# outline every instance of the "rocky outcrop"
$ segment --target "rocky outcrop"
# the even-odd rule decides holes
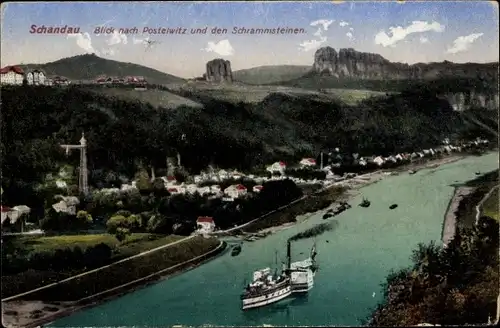
[[[233,80],[231,66],[230,61],[221,59],[215,59],[206,63],[206,81],[211,82],[216,82],[218,83],[223,82],[227,82],[231,83]]]
[[[456,93],[448,93],[440,95],[439,96],[447,100],[454,110],[458,111],[462,111],[477,108],[483,108],[491,110],[498,110],[500,103],[498,94],[494,94],[478,92],[471,90],[471,91]]]
[[[360,52],[351,48],[341,49],[337,52],[333,47],[324,47],[317,50],[314,57],[313,72],[336,77],[341,78],[382,79],[428,79],[440,77],[477,77],[486,79],[498,77],[498,63],[478,64],[473,63],[457,64],[446,61],[439,63],[429,63],[425,64],[421,63],[411,65],[402,63],[391,62],[378,54]]]

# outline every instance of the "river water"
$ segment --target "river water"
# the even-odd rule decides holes
[[[113,326],[169,326],[177,324],[192,325],[210,324],[215,325],[359,325],[361,319],[365,318],[382,298],[381,284],[391,269],[397,269],[409,265],[411,252],[419,242],[440,241],[444,214],[453,193],[452,184],[464,182],[475,178],[475,171],[486,172],[498,169],[498,154],[489,154],[479,157],[471,157],[433,169],[422,170],[413,175],[404,174],[388,177],[377,183],[365,187],[360,190],[361,194],[351,201],[353,208],[332,219],[338,221],[337,228],[316,237],[318,260],[320,267],[315,279],[315,286],[306,298],[294,298],[263,308],[242,312],[240,297],[245,279],[249,280],[253,271],[267,266],[272,267],[275,261],[275,251],[279,251],[279,259],[284,261],[286,250],[286,240],[296,233],[322,222],[322,212],[302,223],[255,242],[244,243],[240,256],[232,257],[227,253],[195,269],[101,305],[75,314],[52,323],[50,327]],[[305,239],[292,243],[292,260],[301,260],[307,256],[314,239]],[[368,209],[357,206],[363,196],[372,202]],[[400,206],[390,211],[389,206],[395,203]]]

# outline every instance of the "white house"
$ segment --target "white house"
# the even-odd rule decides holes
[[[186,186],[186,191],[191,194],[194,194],[197,190],[198,192],[197,188],[198,189],[196,184],[190,184]]]
[[[219,169],[218,175],[217,173],[219,179],[221,180],[228,179],[229,177],[229,173],[225,170],[221,169],[220,171]]]
[[[253,192],[258,193],[263,189],[263,186],[261,185],[255,185],[253,188]]]
[[[280,161],[281,162],[276,162],[266,168],[266,170],[272,173],[284,173],[285,169],[286,169],[286,165],[284,162]]]
[[[221,191],[221,187],[218,185],[211,185],[210,187],[210,191],[213,192],[219,192]]]
[[[211,193],[211,188],[209,186],[205,186],[205,187],[198,188],[197,190],[200,195],[203,195]]]
[[[397,159],[393,156],[392,155],[388,157],[385,159],[385,161],[395,163],[397,162]]]
[[[0,78],[0,82],[3,86],[3,84],[16,85],[22,85],[25,77],[24,72],[19,66],[7,66],[5,67],[0,69],[1,76]]]
[[[373,159],[373,163],[378,164],[376,165],[380,166],[384,163],[384,159],[380,156],[377,156],[377,157]]]
[[[174,195],[175,194],[180,194],[181,192],[180,188],[176,187],[168,187],[167,190],[170,194]]]
[[[393,157],[398,161],[402,161],[404,159],[403,156],[404,155],[398,154],[395,156]]]
[[[247,188],[244,186],[240,184],[236,184],[238,185],[232,185],[228,187],[224,190],[224,194],[229,197],[234,199],[244,195],[247,193]]]
[[[206,233],[210,233],[214,231],[215,227],[215,223],[212,217],[208,217],[204,216],[206,217],[198,217],[197,221],[196,221],[198,229],[198,232],[205,234]]]
[[[36,69],[29,72],[28,73],[26,77],[28,85],[45,85],[46,77],[45,73],[43,71]]]
[[[303,158],[300,162],[299,164],[303,167],[311,167],[316,165],[316,160],[312,158]]]
[[[235,170],[236,171],[234,171],[230,174],[232,178],[237,180],[242,178],[244,175],[244,174],[239,172]]]

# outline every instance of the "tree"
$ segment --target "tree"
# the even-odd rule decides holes
[[[148,172],[143,168],[137,172],[135,176],[136,186],[141,193],[144,192],[149,193],[152,189],[152,185]]]
[[[127,218],[121,215],[117,215],[112,217],[106,222],[107,229],[109,234],[115,234],[118,228],[125,227],[127,227]]]
[[[130,235],[130,231],[129,229],[120,227],[119,229],[118,227],[115,233],[115,236],[119,242],[121,242],[125,241],[128,235]]]
[[[85,211],[81,210],[77,212],[76,219],[79,221],[77,222],[83,226],[89,225],[93,223],[93,219],[91,215]]]

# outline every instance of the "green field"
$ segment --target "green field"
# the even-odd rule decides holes
[[[498,221],[500,220],[499,211],[499,190],[497,187],[485,201],[483,204],[483,214],[492,218],[493,218]]]
[[[261,66],[248,69],[237,70],[233,72],[233,80],[241,82],[248,84],[257,85],[277,83],[299,78],[311,71],[312,67],[311,65],[307,66],[301,65],[276,65],[272,66]]]
[[[116,97],[120,99],[127,100],[139,101],[143,103],[148,103],[156,108],[174,109],[183,105],[193,107],[203,107],[202,105],[194,101],[166,91],[154,89],[155,90],[138,90],[119,88],[103,88],[101,89],[97,89],[96,92],[102,94],[109,96]]]
[[[355,104],[364,99],[374,96],[385,96],[386,92],[379,92],[367,90],[345,89],[335,89],[311,90],[287,86],[271,85],[250,85],[236,82],[231,84],[214,84],[203,82],[192,82],[184,84],[170,84],[167,87],[174,92],[189,92],[194,96],[215,98],[214,99],[236,103],[240,102],[249,103],[256,103],[263,100],[272,93],[280,93],[295,97],[306,97],[309,99],[325,102],[330,102],[334,100],[341,101],[347,104]]]

